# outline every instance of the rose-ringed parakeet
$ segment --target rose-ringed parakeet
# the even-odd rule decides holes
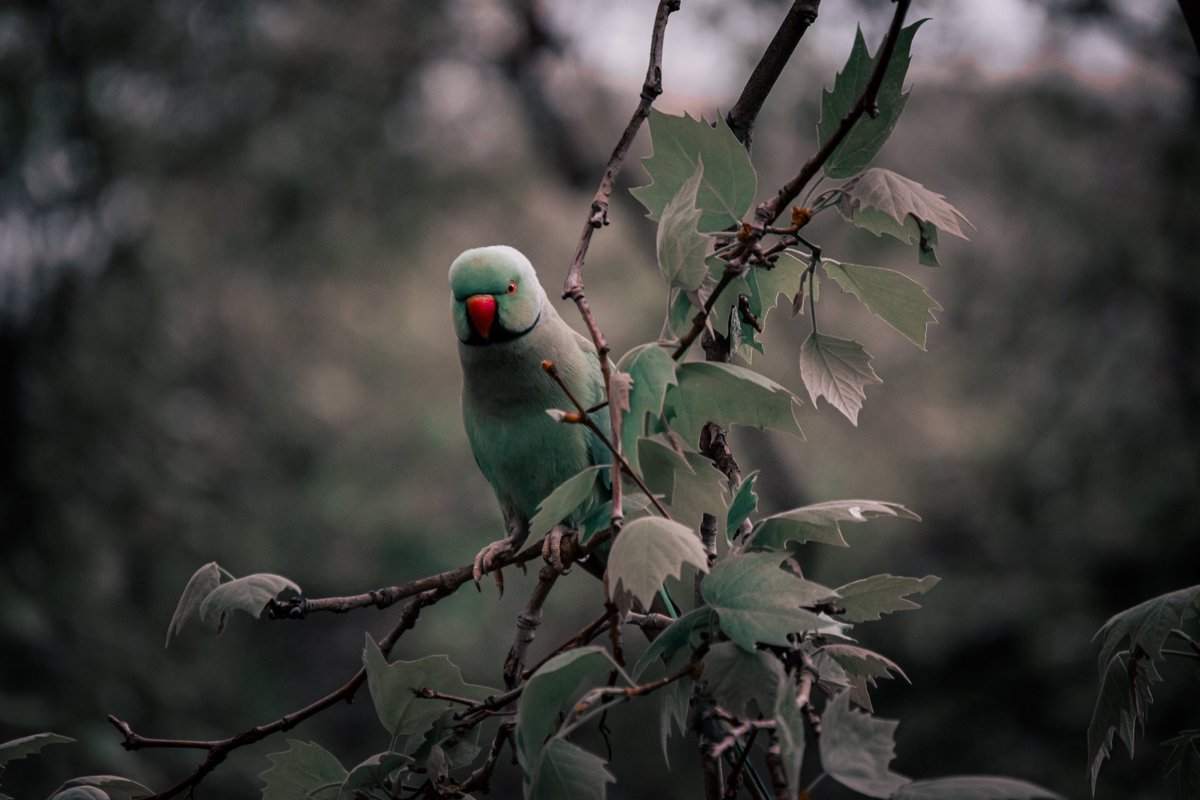
[[[497,558],[518,549],[530,533],[529,524],[542,501],[562,483],[590,465],[610,463],[612,457],[598,437],[586,425],[560,423],[546,411],[570,406],[561,388],[543,371],[542,361],[552,361],[565,384],[586,408],[604,400],[603,380],[593,343],[565,324],[548,299],[528,258],[509,246],[489,246],[467,250],[454,260],[449,271],[453,315],[463,373],[462,408],[467,436],[477,464],[495,492],[503,514],[507,536],[481,549],[474,562],[475,581],[492,567]],[[606,482],[596,479],[593,501],[585,504],[579,515],[607,498]],[[607,413],[592,415],[601,429],[607,429]],[[577,528],[582,519],[560,521]]]

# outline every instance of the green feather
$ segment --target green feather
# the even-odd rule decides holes
[[[463,371],[462,405],[465,428],[477,464],[497,496],[509,534],[523,540],[538,505],[561,483],[592,464],[609,462],[607,450],[597,436],[584,425],[560,423],[546,413],[548,409],[571,409],[570,401],[541,365],[544,360],[553,361],[564,382],[587,408],[604,399],[602,376],[593,344],[564,323],[546,296],[528,259],[511,247],[495,246],[468,250],[456,259],[450,269],[454,319]],[[473,331],[465,309],[465,300],[475,294],[489,294],[496,298],[499,332],[484,340]],[[607,499],[608,489],[598,480],[593,505]],[[599,411],[593,418],[606,430],[607,414]],[[563,520],[576,526],[582,519]],[[510,294],[510,281],[517,285]]]

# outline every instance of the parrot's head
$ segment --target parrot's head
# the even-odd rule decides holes
[[[492,344],[513,340],[532,330],[539,321],[546,298],[532,265],[524,255],[512,247],[498,245],[470,249],[459,255],[451,264],[449,278],[453,301],[453,315],[457,336],[461,342],[474,345]]]

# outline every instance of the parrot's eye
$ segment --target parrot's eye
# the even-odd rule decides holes
[[[510,280],[507,286],[506,293],[511,296],[516,294],[518,287],[516,281]]]

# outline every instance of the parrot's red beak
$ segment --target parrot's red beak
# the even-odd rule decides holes
[[[468,316],[477,332],[485,339],[489,337],[491,328],[495,320],[497,304],[495,298],[488,294],[479,294],[468,297],[465,302]]]

